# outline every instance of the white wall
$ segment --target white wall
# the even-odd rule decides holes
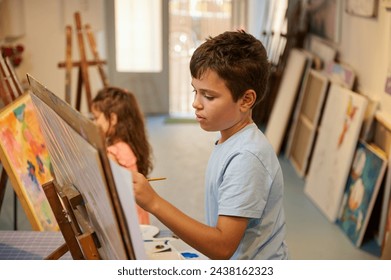
[[[25,81],[27,72],[57,95],[64,99],[65,87],[65,72],[64,68],[58,68],[57,63],[65,61],[65,47],[66,43],[65,30],[65,26],[69,24],[75,30],[74,12],[79,11],[83,25],[89,23],[95,35],[100,56],[104,59],[106,57],[105,52],[105,40],[104,36],[105,25],[104,18],[103,0],[24,0],[25,35],[16,40],[12,44],[20,43],[24,45],[25,49],[22,56],[23,60],[19,67],[15,69],[20,80]],[[93,96],[102,85],[102,83],[98,74],[97,67],[89,67],[90,81]],[[78,69],[74,67],[72,81],[72,101],[74,104],[75,99]],[[76,33],[73,34],[73,41],[72,56],[76,62],[79,58],[79,52],[77,41]],[[84,42],[86,47],[87,59],[92,58],[91,52],[87,43],[87,36]],[[81,111],[87,112],[87,106],[84,92]]]
[[[342,12],[341,41],[339,45],[340,60],[350,65],[356,70],[358,86],[357,91],[379,101],[380,105],[380,109],[391,116],[391,95],[384,92],[388,68],[391,57],[391,46],[390,42],[391,38],[390,25],[391,12],[386,10],[380,3],[379,5],[377,18],[367,18],[355,16]]]
[[[81,10],[83,23],[91,23],[95,33],[101,58],[106,58],[106,35],[105,10],[108,4],[103,0],[24,0],[25,35],[19,39],[15,43],[21,42],[25,47],[22,64],[17,69],[17,74],[22,80],[28,72],[60,97],[64,97],[65,79],[65,70],[57,67],[57,63],[65,60],[65,25],[69,23],[74,26],[73,10]],[[353,16],[344,12],[345,1],[342,1],[343,5],[341,32],[341,40],[336,46],[339,51],[339,56],[341,61],[350,65],[356,70],[358,81],[358,91],[379,101],[381,110],[391,115],[391,95],[385,93],[384,88],[388,69],[391,59],[391,12],[385,10],[380,1],[377,18],[373,19]],[[101,85],[96,69],[90,68],[91,84],[94,93]],[[74,93],[76,90],[77,71],[75,67],[72,85]],[[78,56],[78,51],[76,43],[76,37],[74,37],[74,57]],[[121,83],[116,78],[115,82]],[[107,20],[113,19],[107,16]],[[110,60],[114,56],[109,56]],[[259,10],[260,14],[264,11]],[[168,81],[168,77],[164,78]]]

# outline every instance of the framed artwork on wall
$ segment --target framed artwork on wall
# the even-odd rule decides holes
[[[378,6],[378,0],[347,0],[345,5],[345,9],[346,13],[357,16],[373,18],[377,16]]]
[[[309,28],[309,32],[324,39],[328,40],[334,43],[338,43],[340,39],[341,17],[341,10],[342,0],[310,0],[306,7],[306,11],[308,16]]]

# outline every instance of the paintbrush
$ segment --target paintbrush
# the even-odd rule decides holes
[[[151,181],[155,181],[164,180],[167,178],[163,177],[158,177],[154,178],[149,178],[146,180]]]

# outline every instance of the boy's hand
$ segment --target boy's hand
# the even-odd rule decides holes
[[[148,181],[142,174],[134,171],[132,171],[133,183],[134,193],[137,204],[145,210],[149,212],[153,213],[153,206],[155,202],[158,198],[159,197],[157,193],[153,190]]]

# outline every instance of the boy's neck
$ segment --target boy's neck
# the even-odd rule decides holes
[[[238,123],[232,127],[226,130],[222,131],[220,131],[221,136],[219,140],[218,139],[218,144],[221,144],[228,140],[229,138],[248,125],[253,123],[253,121],[251,117],[248,118]]]

